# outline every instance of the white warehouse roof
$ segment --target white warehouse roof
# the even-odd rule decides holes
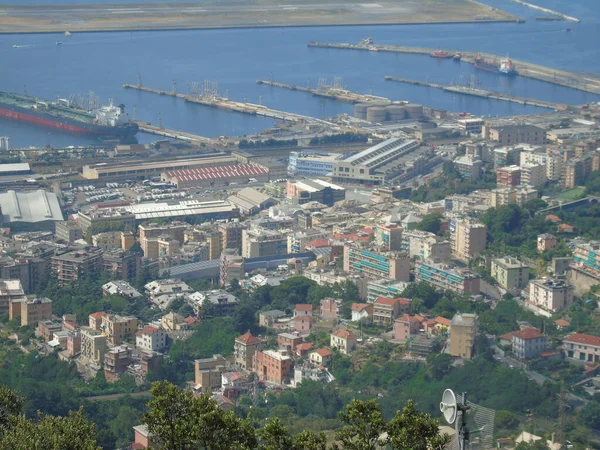
[[[5,223],[18,222],[34,223],[48,221],[63,221],[64,219],[56,194],[42,190],[19,192],[11,190],[4,193],[0,193],[0,206],[2,213],[3,219]]]

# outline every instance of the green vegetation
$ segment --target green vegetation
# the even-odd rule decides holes
[[[561,192],[560,194],[556,196],[557,199],[569,201],[573,201],[582,198],[586,195],[586,188],[581,187],[577,187],[572,189]]]
[[[297,139],[287,140],[278,140],[273,138],[263,141],[249,141],[245,139],[240,140],[238,147],[240,149],[254,149],[258,148],[281,147],[297,147],[298,143]]]

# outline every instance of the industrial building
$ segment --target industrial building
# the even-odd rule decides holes
[[[345,155],[338,153],[314,152],[290,152],[287,173],[291,176],[330,176],[333,171],[334,164],[338,161],[343,159]]]
[[[42,190],[38,190],[22,192],[10,190],[0,194],[0,227],[5,226],[13,226],[17,224],[36,224],[36,229],[46,228],[54,230],[54,222],[63,221],[64,219],[56,194]]]
[[[170,183],[176,186],[180,189],[195,187],[205,187],[224,186],[234,182],[239,183],[248,183],[251,177],[259,181],[269,181],[269,171],[266,167],[250,164],[237,164],[233,165],[225,165],[165,171],[161,175],[161,181]]]
[[[0,164],[0,176],[19,175],[27,175],[32,173],[29,163],[9,163],[7,164]]]
[[[345,199],[345,190],[343,187],[318,179],[312,180],[302,180],[294,181],[288,180],[286,188],[286,192],[287,198],[296,200],[298,204],[304,204],[315,201],[328,206],[333,206],[334,203]]]
[[[425,172],[441,162],[440,158],[430,149],[424,147],[420,149],[420,142],[413,140],[406,141],[398,138],[391,138],[341,161],[335,164],[332,176],[334,182],[353,183],[368,185],[382,185],[388,183],[400,183]]]
[[[227,201],[238,208],[242,214],[250,215],[255,214],[262,210],[267,209],[278,204],[278,201],[267,195],[262,193],[255,189],[247,187],[240,190],[234,195],[228,197]]]

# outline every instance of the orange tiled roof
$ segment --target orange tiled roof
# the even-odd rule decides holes
[[[248,332],[244,334],[235,339],[237,340],[235,341],[242,342],[247,345],[250,344],[259,343],[260,341],[261,340],[256,337],[252,336],[250,332]]]
[[[600,337],[584,334],[576,333],[564,339],[563,342],[567,342],[572,343],[581,344],[600,347]]]

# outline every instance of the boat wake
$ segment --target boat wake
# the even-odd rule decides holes
[[[13,45],[13,48],[24,48],[33,47],[33,45]]]

